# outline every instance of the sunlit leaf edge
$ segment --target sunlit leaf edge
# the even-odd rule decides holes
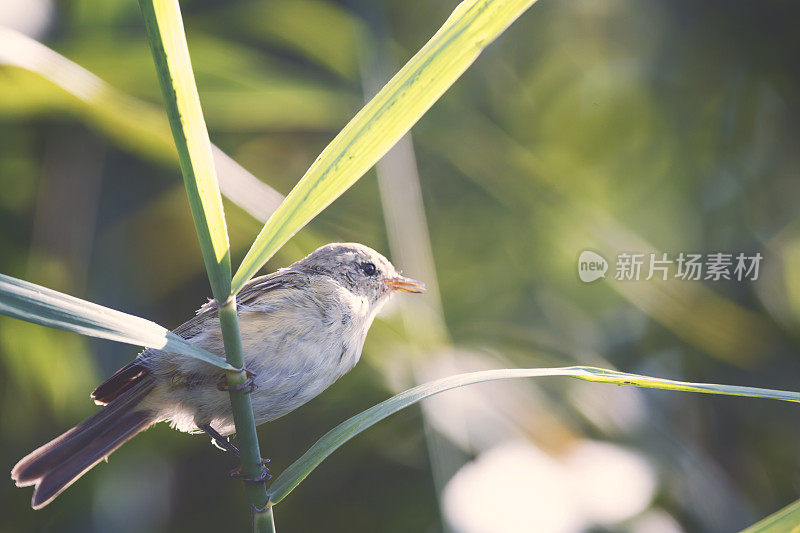
[[[277,477],[269,489],[271,505],[279,503],[323,461],[346,442],[368,428],[398,411],[436,394],[463,386],[503,379],[555,376],[569,377],[588,381],[649,388],[713,394],[741,396],[780,400],[800,403],[800,392],[715,384],[683,382],[591,367],[576,366],[572,367],[528,369],[500,369],[454,375],[417,386],[382,402],[343,422],[327,433]]]
[[[776,512],[766,517],[755,524],[745,529],[742,533],[796,533],[800,532],[800,500],[797,500]]]
[[[195,358],[209,363],[226,370],[235,370],[225,360],[189,342],[154,322],[99,305],[35,284],[0,273],[0,314],[43,325],[75,332],[84,335],[167,351]]]
[[[246,255],[233,278],[232,293],[237,293],[244,285],[272,256],[291,237],[352,185],[405,134],[474,61],[483,50],[536,0],[467,0],[459,4],[441,28],[340,132],[323,151],[267,222]]]

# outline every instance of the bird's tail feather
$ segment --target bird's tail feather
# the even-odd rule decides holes
[[[146,429],[156,421],[155,412],[139,408],[139,403],[153,389],[152,379],[144,379],[134,387],[70,430],[34,451],[18,462],[11,472],[11,476],[18,486],[36,485],[32,501],[33,508],[37,509],[46,505],[90,469],[135,435]]]

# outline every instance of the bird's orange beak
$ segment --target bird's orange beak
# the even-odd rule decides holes
[[[400,291],[412,293],[421,293],[425,291],[425,286],[422,282],[399,275],[395,277],[383,281],[392,291]]]

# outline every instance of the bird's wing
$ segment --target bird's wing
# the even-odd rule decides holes
[[[280,270],[273,273],[253,279],[244,286],[237,296],[237,305],[243,310],[254,304],[267,293],[286,288],[298,288],[308,284],[306,277],[299,273],[288,270]],[[149,374],[147,366],[143,364],[140,356],[121,368],[92,392],[91,397],[97,403],[103,405],[111,401],[130,389]],[[217,316],[217,308],[215,300],[210,300],[197,311],[196,315],[176,328],[173,332],[188,341],[208,326],[208,320]]]
[[[143,381],[149,375],[149,371],[141,362],[140,358],[138,357],[121,368],[92,392],[89,396],[99,405],[106,405],[127,391],[131,390],[134,386]]]
[[[283,288],[292,287],[304,282],[301,275],[292,271],[280,270],[279,271],[250,280],[240,291],[237,296],[237,306],[244,309],[266,293]],[[173,330],[174,333],[185,339],[189,340],[204,329],[207,325],[207,320],[217,316],[217,306],[215,300],[211,299],[197,310],[196,315]]]
[[[242,311],[254,306],[259,299],[263,300],[268,293],[286,288],[298,289],[308,285],[307,276],[294,271],[282,269],[273,273],[252,279],[243,287],[237,295],[237,307]],[[215,300],[211,299],[200,308],[193,317],[173,330],[174,333],[188,340],[201,331],[206,327],[205,322],[209,319],[217,316],[217,305]]]
[[[246,309],[254,304],[268,293],[278,290],[285,289],[300,289],[309,285],[307,275],[290,270],[282,269],[270,274],[250,280],[241,290],[237,295],[237,305]]]

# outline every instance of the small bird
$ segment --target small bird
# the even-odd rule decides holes
[[[257,425],[279,418],[308,402],[353,368],[359,360],[367,332],[376,314],[394,291],[423,292],[424,284],[402,276],[384,256],[364,245],[353,243],[332,243],[319,248],[305,258],[288,267],[250,281],[238,294],[238,315],[245,367],[250,377],[250,395]],[[77,479],[135,435],[162,420],[182,432],[209,434],[216,446],[239,453],[225,437],[235,433],[224,371],[201,360],[155,349],[147,349],[94,390],[91,396],[103,408],[70,430],[24,457],[10,473],[17,486],[36,485],[31,504],[35,510],[48,504]],[[209,301],[194,316],[173,332],[208,351],[225,357],[216,301]]]

